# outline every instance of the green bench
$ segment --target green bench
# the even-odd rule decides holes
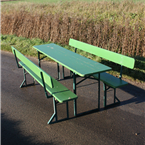
[[[59,82],[52,77],[39,67],[27,58],[16,49],[12,46],[12,51],[15,57],[18,68],[23,68],[24,79],[21,85],[20,86],[21,88],[25,86],[29,86],[29,84],[27,84],[26,77],[26,73],[28,72],[34,79],[35,80],[43,87],[44,87],[45,94],[47,98],[53,97],[53,101],[54,113],[49,120],[48,123],[49,124],[53,121],[54,117],[56,122],[58,121],[57,116],[57,104],[60,103],[66,103],[67,119],[69,118],[68,101],[74,100],[74,102],[75,102],[77,98],[77,95],[76,95],[64,86]],[[76,112],[76,104],[74,103],[74,112]],[[50,95],[47,94],[47,90],[50,94]],[[35,81],[32,83],[35,84]]]
[[[75,52],[79,49],[87,52],[97,56],[113,62],[117,64],[121,65],[120,74],[119,78],[113,76],[105,72],[101,73],[100,75],[100,79],[103,83],[104,95],[104,107],[107,107],[107,90],[111,88],[115,89],[114,90],[114,103],[112,104],[120,103],[120,101],[116,96],[116,88],[118,88],[128,84],[128,83],[122,80],[122,70],[123,66],[127,67],[131,69],[133,69],[134,68],[135,60],[136,59],[120,54],[104,49],[98,47],[82,42],[72,39],[69,40],[69,45],[75,48]],[[98,74],[94,74],[93,77],[97,79],[98,79]],[[117,103],[116,101],[117,99]]]

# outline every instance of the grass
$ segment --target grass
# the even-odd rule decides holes
[[[4,3],[2,6],[2,14],[13,12],[13,13],[22,11],[30,13],[30,11],[32,15],[41,15],[41,16],[49,14],[55,14],[66,15],[66,14],[70,17],[83,17],[83,19],[88,19],[88,23],[91,21],[99,22],[100,21],[104,21],[102,20],[107,19],[111,22],[115,21],[122,24],[123,25],[125,25],[125,21],[127,18],[130,24],[130,25],[134,26],[135,23],[138,22],[142,23],[142,20],[145,16],[145,5],[142,3],[135,4],[129,1],[125,1],[112,3],[108,1],[104,1],[88,3],[89,0],[84,0],[77,1],[77,6],[75,1],[70,2],[66,0],[63,0],[63,3],[57,0],[55,0],[59,2],[57,3],[53,2],[52,4],[48,3],[49,4],[45,4],[44,0],[40,1],[40,0],[37,1],[42,3],[38,4],[36,0],[35,3],[27,3],[31,1],[32,0],[25,0],[25,2],[23,2],[24,0],[20,2],[18,1],[14,1],[12,2],[16,2],[12,4],[9,4],[9,2]],[[144,22],[142,25],[144,26]],[[19,2],[19,3],[15,3],[17,2]]]
[[[13,46],[17,49],[22,53],[25,55],[30,56],[36,57],[37,59],[37,52],[36,50],[32,48],[32,46],[37,45],[53,43],[49,41],[48,42],[44,42],[44,41],[38,38],[35,38],[31,39],[22,37],[18,37],[14,35],[1,35],[1,50],[7,51],[11,52],[11,46]],[[133,70],[126,68],[123,69],[123,78],[130,79],[128,80],[135,81],[141,83],[145,83],[145,58],[136,58],[136,61],[135,66]],[[115,76],[119,76],[119,72],[120,68],[119,66],[113,63],[97,57],[95,56],[84,52],[78,51],[79,54],[87,57],[94,60],[94,61],[98,61],[102,63],[111,67],[112,67],[113,71],[110,71],[109,73]],[[62,46],[65,48],[69,50],[74,51],[74,48],[71,47],[67,45],[62,45],[58,43],[56,44]],[[50,60],[48,57],[47,60]]]
[[[37,51],[33,49],[32,50],[32,46],[36,45],[40,45],[45,43],[40,39],[34,38],[36,39],[27,39],[23,37],[18,37],[14,35],[2,35],[1,38],[1,50],[3,50],[11,52],[11,46],[13,46],[24,54],[24,55],[36,57],[37,53]],[[48,43],[50,42],[45,42]]]
[[[127,1],[123,1],[122,3],[116,2],[103,2],[105,1],[97,2],[90,2],[92,3],[78,1],[76,6],[76,2],[70,2],[47,4],[30,3],[4,4],[2,6],[2,13],[1,17],[2,21],[1,26],[2,27],[1,32],[3,34],[12,34],[29,38],[38,38],[42,39],[47,42],[49,39],[53,42],[58,42],[62,44],[68,44],[69,38],[73,38],[99,47],[120,53],[130,56],[145,56],[144,50],[145,48],[144,42],[145,40],[144,34],[145,36],[145,4],[141,3],[134,3]]]

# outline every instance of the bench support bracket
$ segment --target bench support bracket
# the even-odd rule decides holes
[[[40,54],[43,54],[41,52],[37,51],[38,53],[38,62],[40,69],[41,67],[41,60],[42,60],[48,56],[45,56],[41,58],[40,59]]]
[[[33,78],[33,83],[29,84],[28,85],[26,80],[26,76],[27,72],[26,71],[23,67],[23,71],[24,79],[20,86],[20,88],[30,86],[35,85],[35,80]],[[24,86],[24,84],[25,84],[25,85]]]
[[[20,86],[20,88],[24,87],[23,85],[25,82],[25,86],[27,86],[26,77],[26,70],[24,68],[23,71],[24,79]]]
[[[49,120],[47,124],[49,124],[53,121],[54,117],[56,122],[57,122],[57,102],[56,102],[54,97],[53,96],[53,101],[54,113]]]
[[[13,50],[16,62],[18,68],[23,68],[19,65],[18,61],[18,58],[17,58],[15,50],[14,51]]]

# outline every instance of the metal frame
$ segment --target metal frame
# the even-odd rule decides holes
[[[103,82],[104,96],[104,104],[103,104],[106,109],[107,105],[107,90],[111,88],[109,85],[107,89],[107,85],[104,83]],[[100,73],[98,73],[98,109],[100,109]],[[114,89],[114,103],[110,105],[119,104],[120,102],[120,101],[116,96],[116,88],[112,88]],[[119,78],[122,79],[122,74],[123,66],[121,65],[120,73]],[[75,54],[77,50],[77,49],[76,47],[75,50]],[[85,77],[84,81],[86,79]],[[83,81],[82,79],[81,83]],[[81,82],[77,83],[78,84]],[[117,99],[117,103],[116,101]]]
[[[34,79],[32,84],[27,84],[26,77],[27,71],[23,68],[23,73],[24,79],[21,84],[20,87],[20,88],[28,86],[35,85],[35,79]],[[16,55],[15,50],[13,50],[16,62],[18,68],[22,68],[22,66],[19,65],[17,56]],[[24,84],[25,84],[25,85],[24,86]]]
[[[88,78],[90,78],[90,76],[86,77],[82,80],[80,82],[76,83],[76,74],[74,72],[70,71],[70,77],[73,77],[73,91],[76,95],[76,85],[77,85],[82,82]],[[100,73],[98,73],[98,109],[100,109]],[[60,81],[60,74],[59,63],[57,63],[58,80],[59,79]],[[77,114],[77,110],[76,105],[77,103],[74,99],[74,105],[75,109],[74,113],[75,117]],[[64,74],[64,66],[62,66],[62,76],[63,80],[65,75]],[[75,54],[77,52],[77,48],[75,48]]]
[[[108,86],[108,89],[107,86],[104,82],[103,84],[104,96],[104,106],[105,108],[111,106],[111,105],[115,105],[120,103],[120,101],[116,96],[116,88],[115,88]],[[114,90],[114,103],[109,105],[107,105],[107,90],[111,89],[109,88],[113,88]],[[122,79],[122,74],[123,66],[121,66],[120,72],[119,79]],[[117,103],[116,101],[117,99]]]
[[[25,82],[25,86],[27,86],[26,76],[26,72],[27,73],[25,69],[23,67],[23,71],[24,79],[20,86],[20,88],[24,87],[23,85]]]
[[[17,56],[16,55],[15,50],[13,50],[16,62],[18,68],[22,68],[23,67],[19,65]]]
[[[54,95],[48,95],[47,93],[45,84],[43,74],[44,73],[40,72],[41,76],[44,89],[46,97],[49,98],[53,97],[53,106],[54,112],[50,119],[49,120],[47,124],[51,124],[54,118],[55,118],[55,122],[58,122],[57,111],[57,104],[60,102],[57,102],[53,96]],[[68,101],[64,102],[66,103],[66,108],[67,116],[67,120],[69,118],[69,114]],[[74,115],[77,116],[75,115],[76,111],[76,107],[75,102],[74,105]],[[77,100],[75,98],[74,102]]]
[[[74,72],[70,71],[70,76],[73,77],[73,91],[76,95],[76,85],[77,85],[82,82],[88,78],[90,78],[90,76],[85,77],[84,79],[79,82],[76,83],[76,74]],[[98,73],[98,111],[100,108],[100,73]],[[107,103],[107,90],[112,87],[108,87],[107,89],[106,84],[104,84],[104,107],[108,106],[106,105]],[[57,61],[57,66],[58,80],[60,80],[61,79],[60,66],[58,62]],[[77,102],[78,101],[74,100],[74,116],[78,115],[77,114]],[[114,104],[116,103],[116,99],[119,103],[120,102],[118,98],[116,96],[116,88],[112,88],[114,89]],[[43,54],[38,51],[38,59],[39,67],[41,67],[40,61],[46,57],[46,56],[42,58],[40,58],[40,54]],[[65,76],[64,71],[64,66],[62,66],[62,78],[64,79]],[[121,79],[122,75],[122,65],[121,67],[120,74],[119,78]],[[54,118],[57,113],[55,113],[56,111],[56,109],[54,108],[54,112],[55,114],[53,114],[52,118]],[[77,52],[77,48],[75,48],[75,53]],[[55,107],[55,105],[58,103],[54,103],[54,106]],[[46,91],[44,88],[45,93],[46,95]]]
[[[122,79],[122,74],[123,66],[121,65],[120,73],[119,78]]]
[[[54,95],[48,95],[47,92],[45,83],[44,79],[43,74],[44,73],[40,72],[41,77],[43,85],[42,85],[44,89],[45,95],[48,99],[49,98],[53,97],[53,106],[54,112],[50,119],[49,118],[48,124],[52,123],[52,122],[55,117],[55,122],[58,122],[57,111],[57,105],[59,102],[52,96]],[[32,85],[33,84],[27,84],[27,81],[26,74],[29,73],[29,69],[28,71],[27,68],[23,67],[26,65],[23,66],[23,63],[22,66],[19,64],[18,59],[16,55],[16,53],[14,49],[13,52],[15,56],[16,63],[18,68],[23,68],[23,73],[24,79],[20,86],[20,88]],[[66,104],[66,111],[67,119],[69,119],[69,111],[68,102],[69,100],[65,102]],[[40,54],[38,51],[38,56],[39,60],[38,58],[39,67],[41,67],[40,61],[44,58],[46,57],[44,57],[40,59]],[[76,117],[77,112],[76,114],[76,98],[74,101],[74,114]],[[35,80],[34,78],[35,78],[32,74],[33,79],[34,79],[33,85],[35,84]],[[53,85],[52,83],[52,87],[53,89]]]
[[[58,80],[60,80],[60,73],[59,64],[57,62],[57,68],[58,76]],[[65,66],[62,66],[62,78],[63,80],[65,76],[64,72],[65,74],[64,67]],[[71,78],[73,73],[71,70],[70,73]],[[77,49],[76,47],[75,50],[75,54],[77,50]]]
[[[41,69],[41,60],[42,60],[48,56],[45,56],[41,58],[40,55],[41,54],[43,54],[41,52],[37,51],[38,53],[38,64]],[[60,80],[60,70],[59,63],[57,63],[57,68],[58,76],[58,80]],[[63,80],[64,78],[64,66],[62,66],[62,73],[63,71],[62,75]]]
[[[60,80],[60,70],[59,63],[57,63],[57,68],[58,76],[58,80]]]
[[[107,90],[108,90],[113,87],[108,86],[108,89],[107,86],[104,82],[103,84],[104,96],[104,106],[105,108],[109,107],[113,105],[119,104],[120,102],[120,101],[116,96],[116,88],[112,88],[114,89],[114,103],[113,103],[109,105],[107,105]],[[117,99],[117,103],[116,101]]]
[[[28,73],[23,67],[23,73],[24,79],[20,86],[20,88],[27,87],[27,86],[31,86],[35,85],[35,79],[33,77],[33,83],[29,84],[27,84],[26,75]],[[24,84],[25,84],[25,85],[24,86]]]
[[[40,69],[41,67],[41,60],[42,60],[48,56],[45,56],[41,58],[40,59],[40,54],[43,54],[41,52],[37,51],[38,53],[38,62]]]
[[[53,95],[48,95],[46,90],[46,86],[44,80],[43,74],[44,73],[40,72],[42,81],[45,94],[46,98],[52,98],[53,97],[53,107],[54,113],[53,114],[49,120],[47,124],[51,124],[54,118],[55,118],[55,122],[58,122],[57,111],[57,104],[60,102],[57,102],[53,96]],[[20,88],[32,85],[32,84],[27,84],[26,77],[27,72],[23,67],[23,71],[24,79],[20,86]],[[66,107],[67,117],[66,119],[69,119],[69,112],[68,101],[64,102],[66,103]],[[76,107],[76,98],[74,101],[74,116],[78,115],[77,114]],[[34,85],[35,84],[35,80],[33,84]]]
[[[52,122],[55,116],[55,122],[58,122],[57,115],[57,105],[58,101],[57,103],[55,99],[52,95],[48,95],[46,89],[45,82],[44,81],[43,74],[41,71],[41,76],[44,88],[45,95],[48,99],[49,98],[53,97],[53,102],[54,114],[53,114],[48,122],[48,124],[52,123]],[[41,60],[47,57],[48,56],[44,56],[43,58],[40,58],[40,54],[43,54],[41,52],[37,51],[38,53],[38,64],[41,69]],[[75,98],[74,103],[74,116],[78,115],[77,114],[77,103]],[[59,63],[57,63],[57,68],[58,76],[58,80],[60,80],[60,70]],[[67,120],[69,117],[68,102],[67,100],[66,104],[67,116]],[[64,66],[62,66],[62,77],[64,80]]]

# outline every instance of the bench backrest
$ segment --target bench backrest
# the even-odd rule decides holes
[[[17,58],[21,61],[34,72],[35,72],[35,73],[37,76],[38,77],[41,79],[42,79],[41,76],[41,71],[43,74],[43,76],[45,84],[46,84],[50,87],[53,88],[53,85],[51,76],[49,75],[43,70],[35,64],[30,60],[27,58],[25,56],[12,46],[11,49],[12,47],[12,51],[16,58]],[[18,63],[18,60],[15,61]],[[42,83],[41,85],[43,85]]]
[[[69,41],[69,45],[73,47],[78,48],[78,49],[83,50],[87,52],[95,55],[108,60],[116,63],[122,65],[120,66],[124,66],[132,69],[134,68],[135,59],[124,55],[120,54],[104,49],[100,48],[96,46],[91,45],[77,40],[71,39]]]

